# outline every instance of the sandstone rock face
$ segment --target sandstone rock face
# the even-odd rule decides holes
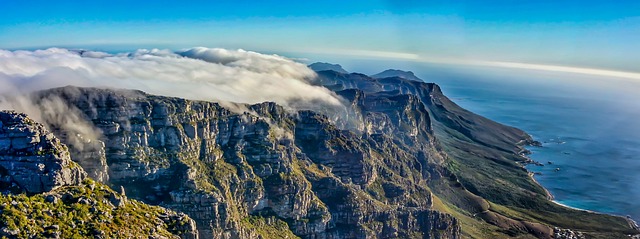
[[[214,103],[148,95],[141,92],[67,87],[40,92],[38,97],[58,96],[81,111],[89,122],[103,132],[104,151],[108,168],[108,183],[116,188],[122,186],[130,197],[185,213],[195,220],[201,238],[255,238],[263,231],[249,218],[257,216],[267,219],[259,226],[273,228],[280,222],[286,222],[290,231],[301,238],[382,238],[405,237],[434,238],[459,238],[459,223],[452,216],[432,210],[431,193],[425,184],[430,178],[429,169],[443,160],[433,145],[429,116],[420,99],[412,96],[390,97],[382,95],[365,99],[355,103],[358,116],[356,126],[368,130],[360,132],[342,130],[324,116],[310,111],[290,112],[271,102],[247,106],[244,112],[231,111]]]
[[[0,190],[6,191],[19,192],[23,191],[31,194],[47,192],[59,187],[77,185],[87,176],[84,170],[71,160],[67,147],[63,144],[40,124],[30,119],[24,114],[8,111],[0,111],[0,176]]]
[[[0,111],[0,202],[0,215],[5,218],[5,211],[13,212],[12,216],[15,221],[27,221],[27,224],[0,222],[0,236],[21,238],[38,234],[50,238],[68,237],[72,234],[86,237],[88,234],[77,234],[80,226],[75,223],[85,223],[93,225],[100,223],[105,225],[99,229],[95,227],[90,231],[83,231],[97,238],[120,237],[133,237],[148,236],[152,238],[166,238],[169,234],[172,238],[193,239],[198,238],[195,222],[185,214],[158,207],[151,207],[142,203],[129,201],[123,192],[117,193],[106,186],[86,178],[87,174],[78,164],[72,161],[67,147],[41,124],[32,120],[24,114],[8,111]],[[113,234],[121,231],[103,231],[102,229],[113,229],[107,225],[112,224],[115,216],[120,223],[127,220],[143,222],[149,231],[143,232],[134,227],[143,225],[128,225],[124,231],[135,234]],[[45,217],[39,214],[46,213],[53,216],[53,211],[76,218],[75,220],[58,220]],[[80,213],[77,208],[87,207],[91,208],[86,212]],[[77,152],[84,156],[91,156],[85,152]],[[146,216],[143,220],[135,217]],[[118,212],[128,210],[125,214]]]
[[[458,106],[443,94],[439,86],[433,83],[425,83],[420,80],[408,80],[401,77],[391,77],[376,79],[358,73],[345,74],[333,71],[320,71],[318,83],[338,92],[360,91],[366,94],[372,94],[392,96],[412,95],[418,97],[427,108],[431,118],[441,124],[434,124],[434,127],[445,127],[455,130],[476,142],[483,145],[505,151],[522,154],[525,150],[522,145],[534,143],[531,137],[521,130],[498,123],[468,111]]]
[[[85,140],[81,144],[82,148],[72,144],[68,144],[69,151],[72,156],[73,161],[77,162],[87,173],[89,177],[99,182],[108,182],[109,178],[107,161],[106,160],[106,155],[104,142],[100,140]],[[59,137],[64,143],[68,140],[64,137]]]

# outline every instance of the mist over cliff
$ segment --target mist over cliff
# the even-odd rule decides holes
[[[151,49],[141,49],[131,52],[112,54],[103,52],[57,48],[31,51],[12,51],[0,50],[0,109],[11,109],[26,113],[33,118],[49,127],[54,125],[62,129],[71,140],[67,143],[74,144],[79,149],[90,146],[101,134],[100,130],[92,126],[78,114],[76,107],[66,104],[58,96],[52,95],[45,99],[34,100],[30,95],[34,91],[70,85],[76,86],[142,90],[149,93],[188,99],[216,101],[239,113],[249,112],[243,103],[275,102],[294,112],[298,110],[309,109],[326,113],[336,118],[348,114],[343,99],[326,88],[312,84],[317,74],[303,64],[278,55],[269,55],[243,50],[231,50],[216,48],[195,47],[178,51]],[[128,94],[136,95],[133,91]]]
[[[302,64],[278,55],[267,55],[249,51],[199,47],[174,52],[156,49],[149,50],[141,49],[133,52],[113,54],[101,52],[55,48],[32,51],[12,51],[0,50],[0,94],[4,95],[65,86],[68,85],[136,89],[155,94],[201,100],[216,100],[243,103],[255,103],[271,101],[287,107],[302,109],[340,106],[342,102],[334,93],[323,87],[312,85],[311,81],[315,76],[315,72]]]

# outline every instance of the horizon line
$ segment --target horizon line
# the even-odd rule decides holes
[[[437,64],[477,66],[492,67],[512,69],[520,69],[579,74],[586,75],[614,77],[640,81],[640,71],[630,71],[574,66],[518,62],[482,60],[446,58],[427,57],[414,53],[376,50],[348,49],[299,49],[278,50],[274,49],[274,51],[293,53],[301,53],[340,56],[383,60],[388,59],[402,60],[410,62],[417,62]],[[90,50],[87,46],[74,48],[70,46],[48,46],[40,48],[36,47],[30,48],[15,49],[0,48],[0,50],[15,51],[31,51],[54,48],[59,48],[71,50],[76,49],[85,49]],[[281,55],[287,58],[294,60],[298,58]],[[246,50],[260,52],[259,50],[252,50],[244,49]],[[176,49],[169,49],[175,52]]]
[[[574,66],[518,62],[500,61],[464,59],[448,58],[426,57],[418,54],[412,53],[388,51],[377,51],[349,49],[325,49],[317,49],[313,50],[301,50],[295,52],[304,53],[330,55],[338,56],[363,57],[369,58],[402,60],[412,62],[417,62],[437,64],[457,65],[478,66],[493,67],[513,69],[522,69],[555,72],[572,73],[577,74],[597,76],[603,76],[636,80],[640,81],[640,72],[609,69]]]

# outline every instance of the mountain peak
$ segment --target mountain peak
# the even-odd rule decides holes
[[[394,69],[388,69],[384,71],[377,74],[371,75],[372,78],[380,79],[383,78],[394,77],[398,77],[403,78],[409,80],[418,81],[422,82],[423,80],[419,78],[411,71],[406,71]]]
[[[307,66],[310,68],[315,71],[323,71],[330,70],[335,71],[341,73],[348,74],[349,72],[342,68],[342,66],[338,64],[334,64],[322,62],[316,62],[309,65]]]

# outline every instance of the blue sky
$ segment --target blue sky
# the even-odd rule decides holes
[[[314,59],[330,59],[337,56],[353,59],[368,58],[434,62],[512,62],[541,65],[552,65],[634,72],[640,71],[640,1],[562,0],[515,1],[503,0],[483,1],[477,0],[447,1],[443,0],[425,1],[271,1],[190,1],[186,4],[175,1],[125,1],[121,0],[101,1],[32,1],[0,0],[0,49],[29,49],[56,46],[114,51],[141,48],[165,48],[176,49],[195,46],[238,48]]]

